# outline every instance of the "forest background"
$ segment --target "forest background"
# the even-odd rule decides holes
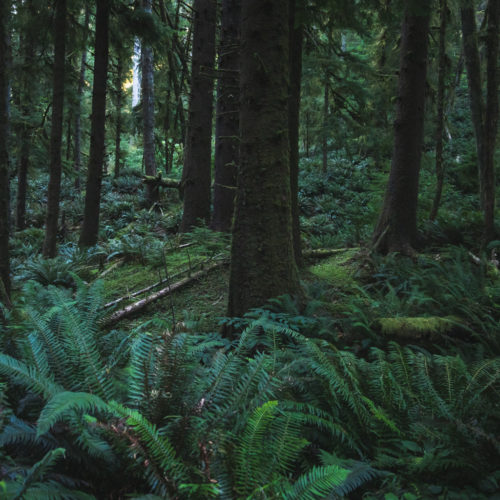
[[[500,496],[499,234],[496,183],[500,0],[199,0],[187,1],[145,0],[2,0],[0,12],[0,497],[9,499],[54,498],[249,498],[480,499]]]

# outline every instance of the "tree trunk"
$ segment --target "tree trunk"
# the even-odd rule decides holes
[[[116,106],[115,141],[115,156],[114,177],[116,178],[120,176],[121,162],[121,144],[122,122],[123,90],[122,92],[123,68],[123,57],[120,53],[118,57],[117,68],[117,72],[115,84],[116,100]]]
[[[495,187],[495,149],[498,126],[498,114],[499,110],[498,93],[498,72],[499,32],[500,0],[489,0],[487,11],[488,24],[486,41],[487,61],[487,88],[485,120],[486,143],[485,154],[484,197],[484,228],[483,243],[486,244],[491,241],[494,237]]]
[[[95,245],[98,240],[100,205],[100,199],[104,160],[105,156],[105,130],[106,108],[106,92],[108,65],[108,59],[109,39],[108,32],[110,5],[110,0],[97,0],[94,74],[92,104],[91,133],[88,171],[87,176],[84,215],[82,230],[79,243],[81,247],[87,247]]]
[[[300,229],[298,194],[299,162],[299,125],[301,90],[302,62],[303,30],[302,24],[297,24],[296,7],[296,0],[289,0],[289,38],[290,72],[289,117],[290,162],[291,207],[292,209],[292,224],[294,253],[297,266],[302,267],[302,251]]]
[[[80,175],[82,167],[81,148],[81,107],[85,83],[85,76],[87,60],[87,50],[86,43],[88,35],[88,29],[90,14],[90,8],[88,2],[85,5],[84,32],[83,48],[81,57],[79,77],[74,115],[74,133],[73,137],[74,143],[73,161],[75,176],[75,188],[78,192],[80,189]]]
[[[10,276],[9,237],[10,201],[9,178],[8,128],[9,118],[9,87],[7,71],[8,63],[8,34],[7,23],[10,16],[10,2],[4,1],[0,3],[0,301],[6,305],[10,305],[10,291],[11,287]]]
[[[328,160],[328,129],[329,107],[329,95],[328,74],[325,75],[324,92],[323,115],[322,140],[322,172],[325,173],[327,172]]]
[[[433,221],[436,219],[442,195],[444,179],[443,149],[444,125],[444,105],[445,83],[445,77],[447,69],[446,44],[446,37],[448,10],[447,0],[440,0],[440,14],[441,18],[440,22],[439,41],[438,83],[437,102],[436,131],[436,151],[435,164],[437,185],[436,186],[436,191],[429,219]]]
[[[49,180],[45,237],[43,245],[43,257],[48,258],[56,257],[61,179],[62,168],[61,161],[61,152],[63,128],[64,98],[65,60],[66,11],[66,0],[55,0],[56,9],[54,27],[55,41],[53,75],[52,120],[51,128],[50,147]]]
[[[28,182],[28,173],[30,162],[30,154],[32,143],[32,126],[28,119],[32,107],[33,93],[33,79],[28,70],[33,67],[35,52],[33,34],[28,30],[25,37],[23,46],[24,56],[24,65],[26,69],[22,77],[21,111],[23,116],[23,122],[19,131],[18,183],[16,203],[16,225],[19,230],[26,228],[26,201]],[[31,0],[26,3],[27,12],[29,16],[34,16],[33,7],[33,3]]]
[[[143,122],[143,161],[146,175],[151,176],[156,176],[155,147],[155,118],[154,114],[155,110],[154,101],[154,76],[153,53],[152,47],[143,41],[142,44],[142,56],[141,60],[142,78],[142,100]],[[159,192],[157,186],[151,185],[146,185],[146,197],[147,205],[151,206],[158,202],[159,198]],[[145,12],[152,15],[152,0],[143,0],[142,4]]]
[[[242,4],[240,95],[240,131],[241,135],[240,162],[235,221],[233,230],[228,316],[241,316],[250,309],[261,306],[269,299],[283,294],[299,292],[300,288],[293,250],[290,186],[288,122],[289,46],[288,0],[244,0]]]
[[[213,97],[213,74],[215,54],[216,0],[194,0],[194,23],[192,57],[191,91],[189,106],[189,120],[186,140],[184,164],[182,180],[184,192],[184,209],[180,232],[187,232],[200,221],[209,222],[210,212],[211,168],[211,144]]]
[[[486,136],[484,128],[484,117],[485,113],[482,92],[481,64],[478,46],[476,21],[475,17],[476,13],[473,0],[464,0],[461,11],[462,30],[463,38],[465,63],[467,72],[471,113],[475,133],[478,162],[479,181],[480,187],[481,205],[484,210],[485,204],[484,196],[485,192],[484,186],[485,180],[485,160]]]
[[[230,231],[234,212],[234,200],[236,191],[237,171],[239,163],[239,57],[241,0],[223,0],[222,5],[221,38],[219,53],[219,77],[217,93],[216,128],[215,162],[214,205],[211,225],[214,230],[221,231]]]
[[[430,7],[431,0],[406,0],[404,18],[402,27],[398,97],[394,130],[394,145],[391,169],[385,196],[383,209],[373,235],[374,249],[383,252],[398,252],[409,255],[413,255],[417,234],[417,211],[419,175],[423,138],[427,56]]]

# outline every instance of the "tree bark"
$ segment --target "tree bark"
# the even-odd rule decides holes
[[[427,57],[430,10],[431,0],[406,0],[404,18],[402,27],[398,97],[394,130],[394,143],[391,170],[385,196],[383,208],[373,235],[374,248],[382,253],[397,252],[413,256],[417,235],[417,212],[419,173],[423,139]]]
[[[6,305],[10,305],[10,291],[11,287],[10,274],[9,235],[10,204],[9,173],[8,133],[9,113],[9,98],[8,67],[8,34],[7,23],[10,16],[10,2],[4,1],[0,3],[0,301]]]
[[[242,4],[240,95],[240,131],[241,135],[240,162],[235,221],[233,231],[228,312],[228,316],[241,316],[250,309],[261,306],[269,299],[284,294],[295,294],[300,288],[293,247],[290,183],[288,121],[289,65],[289,45],[288,0],[244,0]]]
[[[217,94],[215,159],[214,204],[211,227],[217,231],[230,231],[234,212],[234,201],[236,190],[237,172],[239,161],[239,59],[241,0],[222,0],[222,13],[218,71],[219,75]]]
[[[116,100],[115,107],[116,116],[115,131],[115,155],[114,176],[115,178],[119,177],[121,168],[121,144],[122,122],[123,90],[122,92],[123,70],[123,57],[120,53],[118,57],[117,68],[117,73],[115,83]]]
[[[47,208],[45,237],[42,250],[44,258],[52,258],[56,256],[61,180],[62,167],[61,162],[61,152],[63,128],[64,96],[65,64],[66,7],[66,0],[55,0],[56,9],[54,26],[55,42],[53,77],[52,118],[50,144],[49,178]]]
[[[153,52],[152,47],[143,40],[141,45],[142,49],[141,67],[142,71],[142,101],[143,123],[143,159],[146,175],[151,176],[156,175],[155,149],[155,125],[154,84],[154,75]],[[156,186],[152,185],[146,185],[146,201],[148,206],[152,206],[159,201],[159,192]],[[152,15],[152,0],[143,0],[142,4],[145,12]]]
[[[30,154],[32,143],[32,126],[29,122],[28,118],[32,108],[33,90],[33,79],[28,70],[33,66],[35,54],[33,34],[28,31],[24,41],[24,65],[27,71],[23,74],[22,81],[21,109],[23,116],[23,122],[19,131],[18,185],[16,203],[16,225],[18,230],[23,230],[26,226],[26,200],[28,184],[28,173],[30,162]],[[26,3],[27,13],[33,17],[33,3],[30,1]]]
[[[79,243],[81,247],[87,247],[95,245],[98,241],[101,189],[105,151],[106,94],[108,64],[109,40],[109,22],[110,0],[97,0],[94,74],[92,104],[91,133],[89,159],[86,186],[84,217]]]
[[[436,131],[436,154],[435,158],[436,180],[436,191],[429,219],[433,221],[436,219],[442,195],[444,180],[443,148],[444,126],[444,105],[445,83],[445,77],[447,69],[446,42],[446,38],[448,11],[447,0],[440,0],[440,18],[439,45],[438,79],[437,102]]]
[[[299,167],[299,126],[301,91],[302,61],[303,35],[303,26],[297,18],[296,0],[289,0],[289,43],[290,65],[290,89],[288,107],[289,105],[289,130],[290,152],[290,174],[291,196],[292,222],[294,254],[297,266],[302,267],[302,250],[300,228],[298,193]]]
[[[487,87],[485,119],[486,144],[485,153],[484,196],[484,226],[483,243],[486,244],[494,238],[495,186],[495,150],[498,127],[498,114],[499,110],[498,91],[498,72],[499,32],[500,0],[489,0],[487,10],[487,17],[488,21],[487,28],[486,46],[487,58]]]
[[[82,50],[79,75],[75,109],[74,114],[74,133],[73,137],[74,143],[73,162],[73,166],[75,174],[75,188],[78,192],[80,189],[80,175],[82,167],[81,148],[81,107],[85,83],[85,76],[87,60],[87,50],[86,43],[88,35],[88,29],[90,14],[90,7],[88,3],[85,4],[84,31],[83,50]]]
[[[182,181],[184,189],[184,209],[180,232],[187,232],[201,221],[208,223],[210,216],[211,168],[211,144],[213,97],[213,75],[215,55],[216,0],[194,0],[194,23],[192,57],[191,91],[189,106],[189,116]]]
[[[323,115],[322,138],[322,171],[324,174],[327,172],[328,160],[328,129],[329,107],[329,91],[328,76],[329,75],[325,74],[324,90],[323,109]]]

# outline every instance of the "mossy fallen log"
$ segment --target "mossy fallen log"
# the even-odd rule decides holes
[[[340,248],[332,249],[324,248],[320,249],[304,250],[302,253],[303,257],[310,258],[323,258],[355,250],[357,251],[361,249],[358,247],[353,248],[351,247],[344,248]]]
[[[377,320],[376,324],[381,334],[385,336],[408,340],[427,340],[436,341],[444,337],[459,338],[465,338],[469,336],[467,327],[461,323],[457,317],[402,317],[380,318]]]
[[[211,271],[218,268],[227,263],[225,260],[220,262],[217,262],[173,284],[169,285],[154,293],[117,311],[116,311],[104,320],[104,325],[109,326],[113,325],[125,318],[134,314],[140,311],[153,302],[168,295],[173,292],[179,290],[207,274]]]
[[[181,182],[177,180],[169,178],[162,178],[160,173],[156,176],[143,176],[143,183],[146,184],[153,185],[166,188],[181,189]]]

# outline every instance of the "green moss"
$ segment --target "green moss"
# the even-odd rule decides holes
[[[358,248],[351,248],[326,259],[322,260],[318,263],[310,267],[309,270],[313,275],[326,281],[332,285],[344,291],[352,291],[357,284],[355,274],[358,268],[357,263],[354,259],[359,250]]]
[[[395,317],[391,318],[378,318],[378,324],[383,335],[402,338],[417,339],[423,338],[436,339],[443,335],[450,335],[457,327],[457,319],[452,317]]]

